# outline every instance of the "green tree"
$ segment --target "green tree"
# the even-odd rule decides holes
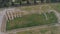
[[[0,7],[8,7],[9,5],[9,0],[0,0]]]
[[[26,0],[28,5],[29,4],[30,4],[29,0]]]
[[[45,2],[43,1],[45,0],[41,0],[41,3]]]
[[[36,0],[34,0],[34,4],[38,3],[36,1]]]

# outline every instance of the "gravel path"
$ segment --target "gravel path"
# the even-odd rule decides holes
[[[6,34],[2,32],[1,33],[1,28],[3,17],[5,13],[3,10],[1,13],[0,11],[0,34]]]
[[[1,29],[4,29],[4,24],[2,25],[4,17],[5,14],[7,10],[12,10],[16,8],[3,8],[1,9],[0,10],[0,34],[8,34],[6,32],[2,32]]]
[[[2,9],[2,10],[0,9],[0,34],[7,34],[4,32],[1,31],[1,29],[4,29],[4,27],[3,26],[5,25],[3,24],[3,26],[2,27],[3,19],[7,9],[8,10],[12,8],[6,8],[6,9]],[[12,9],[13,9],[13,8]]]

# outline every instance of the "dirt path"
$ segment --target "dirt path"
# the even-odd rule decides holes
[[[14,33],[24,31],[35,30],[35,29],[46,28],[51,26],[44,25],[42,26],[36,26],[25,28],[16,29],[9,31],[6,32],[9,33]]]

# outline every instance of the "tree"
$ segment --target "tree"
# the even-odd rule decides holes
[[[38,3],[36,1],[36,0],[34,0],[34,4]]]
[[[50,3],[52,1],[50,0],[46,0],[46,3]]]
[[[57,2],[57,0],[51,0],[52,4],[53,3]]]
[[[20,6],[22,4],[22,0],[20,0]]]
[[[8,7],[9,5],[9,0],[0,0],[0,7]]]
[[[41,3],[44,3],[44,0],[41,0]]]
[[[29,0],[26,0],[28,5],[29,4],[30,4]]]

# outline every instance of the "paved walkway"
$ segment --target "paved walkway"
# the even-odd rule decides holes
[[[6,34],[2,32],[1,33],[1,28],[3,17],[5,13],[3,10],[1,13],[0,11],[0,34]]]
[[[6,12],[6,10],[13,10],[15,8],[5,8],[1,10],[0,11],[0,34],[8,34],[4,32],[1,32],[1,29],[4,17],[4,16]],[[4,25],[5,24],[3,24],[3,25]],[[3,26],[3,28],[4,28],[4,27]]]

